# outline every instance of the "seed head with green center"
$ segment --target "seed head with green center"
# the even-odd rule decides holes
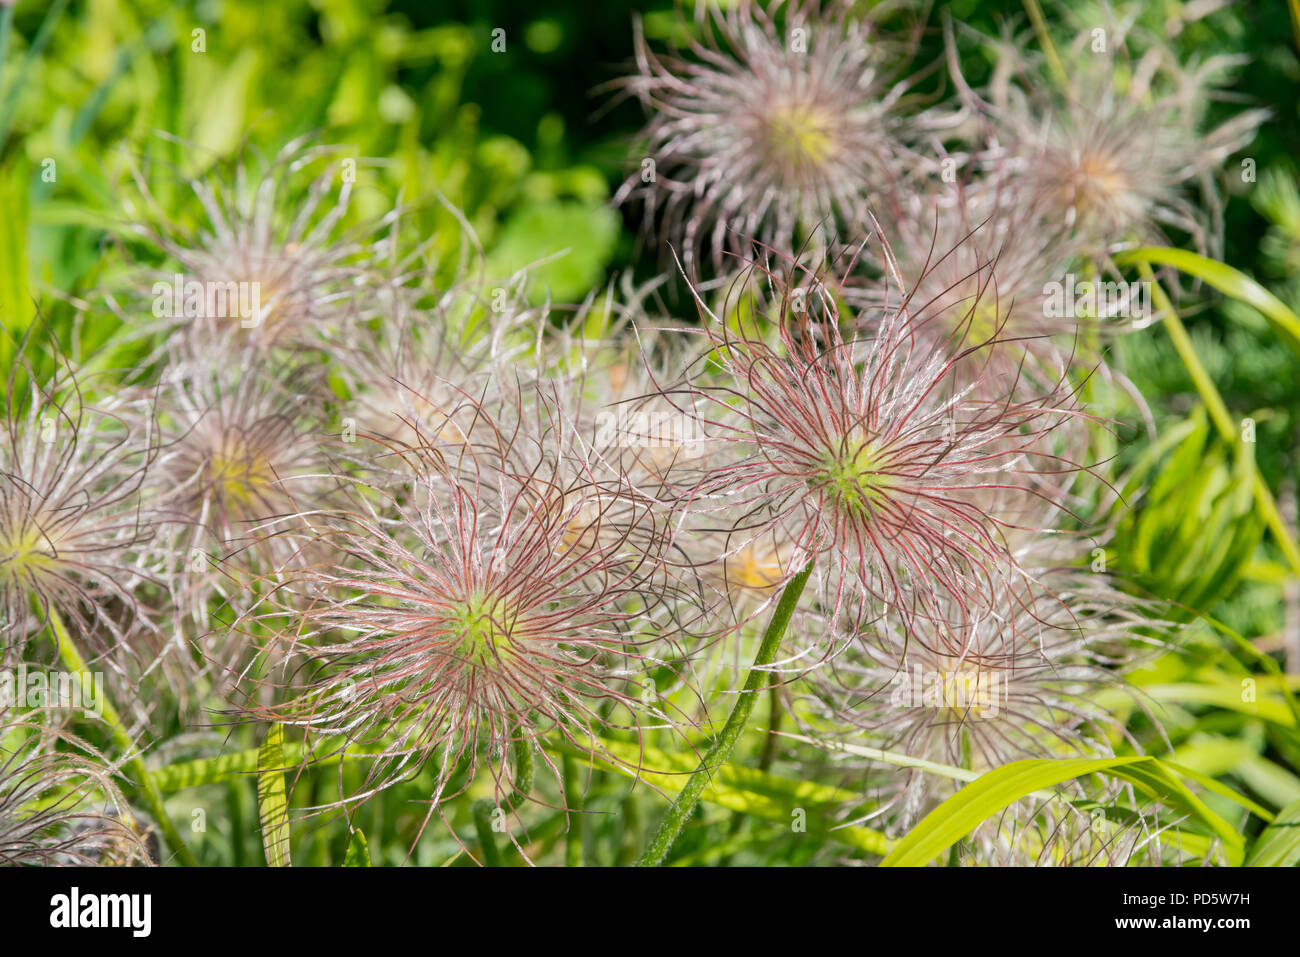
[[[1062,380],[1035,392],[989,377],[955,386],[955,369],[988,370],[974,353],[993,346],[937,349],[919,337],[915,321],[904,308],[886,311],[867,322],[859,315],[847,327],[866,331],[848,339],[842,334],[837,302],[816,276],[793,267],[789,276],[769,276],[783,294],[778,313],[760,318],[772,332],[733,331],[698,298],[705,329],[697,331],[709,353],[698,374],[663,390],[682,410],[706,417],[703,426],[735,452],[681,494],[681,527],[729,520],[734,553],[775,530],[794,530],[790,575],[813,556],[833,608],[849,598],[872,614],[890,607],[907,616],[942,616],[950,598],[969,608],[986,607],[1006,580],[1020,575],[1008,552],[1005,523],[981,491],[1010,485],[1033,497],[1050,494],[1045,476],[1077,473],[1079,466],[1056,455],[1052,435],[1078,414],[1072,388]]]
[[[587,749],[606,726],[635,727],[645,713],[667,720],[652,701],[644,700],[638,678],[645,649],[664,640],[662,622],[672,603],[656,564],[666,539],[650,507],[630,490],[595,481],[580,457],[568,457],[562,434],[536,441],[497,422],[482,429],[506,444],[470,443],[453,466],[431,445],[400,448],[410,490],[381,504],[374,489],[356,497],[354,508],[320,532],[329,560],[301,571],[286,592],[293,592],[280,623],[287,640],[315,644],[323,667],[312,680],[289,684],[279,705],[256,710],[257,716],[305,728],[314,736],[341,735],[358,745],[383,745],[366,785],[343,803],[361,800],[401,777],[413,765],[437,764],[431,812],[484,765],[504,791],[509,744],[551,733]]]

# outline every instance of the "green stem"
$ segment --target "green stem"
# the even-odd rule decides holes
[[[492,801],[484,799],[473,803],[473,819],[482,851],[484,867],[500,867],[502,862],[500,852],[496,844],[492,828],[492,818],[496,805]]]
[[[1216,427],[1226,442],[1235,447],[1239,441],[1238,427],[1207,371],[1199,359],[1189,335],[1171,301],[1156,278],[1149,264],[1143,261],[1136,265],[1144,281],[1151,284],[1153,303],[1162,316],[1162,321],[1180,358],[1183,362]],[[1262,475],[1254,471],[1253,489],[1257,507],[1295,574],[1300,576],[1300,549],[1281,515],[1271,492]]]
[[[582,816],[580,807],[575,805],[579,791],[576,760],[566,754],[562,759],[562,768],[565,802],[569,812],[568,830],[566,834],[565,853],[565,867],[579,867],[583,865]]]
[[[1093,409],[1102,404],[1101,383],[1098,373],[1103,365],[1103,353],[1101,337],[1101,320],[1094,309],[1078,317],[1083,335],[1083,354],[1082,373],[1085,377],[1082,386],[1082,395],[1088,406]],[[1102,420],[1090,422],[1090,433],[1096,461],[1106,462],[1111,460],[1117,455],[1117,444],[1113,433]],[[1085,281],[1096,284],[1100,280],[1100,272],[1095,264],[1090,263],[1086,266]]]
[[[245,852],[244,840],[243,789],[240,781],[231,780],[226,783],[225,788],[226,792],[227,812],[230,816],[232,841],[233,858],[232,865],[237,868],[244,866],[246,857]]]
[[[769,686],[769,730],[759,762],[759,769],[765,772],[769,771],[774,760],[779,738],[779,733],[784,711],[781,701],[781,689],[774,680]]]
[[[769,724],[767,733],[758,763],[759,770],[765,773],[769,771],[774,759],[779,738],[779,731],[783,712],[780,699],[780,686],[775,680],[770,680],[768,689],[769,697]],[[731,824],[728,833],[729,838],[733,839],[737,837],[744,826],[747,816],[744,812],[733,812]],[[722,867],[729,866],[730,854],[719,860],[718,866]]]
[[[499,803],[489,798],[481,799],[473,804],[473,819],[483,853],[485,867],[499,867],[502,863],[501,853],[497,847],[492,826],[495,814],[499,809],[508,814],[516,811],[525,801],[532,789],[534,774],[533,756],[530,743],[517,732],[512,748],[515,767],[515,775],[512,793]]]
[[[754,708],[759,693],[772,677],[766,667],[775,661],[786,629],[812,571],[810,562],[786,585],[767,628],[743,689],[721,733],[666,814],[658,829],[638,861],[636,866],[658,866],[664,861],[684,825],[694,811],[715,769],[727,763]]]
[[[1050,68],[1063,90],[1068,90],[1068,75],[1054,45],[1040,6],[1036,0],[1023,0],[1025,7]]]
[[[166,842],[185,866],[197,866],[197,860],[182,839],[167,815],[161,793],[140,756],[136,753],[125,762],[125,767],[133,776],[137,791],[156,821]],[[81,682],[83,695],[95,695],[93,677],[71,638],[64,623],[56,610],[51,605],[48,609],[48,620],[56,642],[60,659],[68,670]],[[102,718],[109,728],[115,743],[122,751],[124,757],[135,752],[135,742],[128,732],[111,702],[104,696],[99,701]]]
[[[623,800],[623,832],[618,853],[617,866],[627,866],[634,863],[640,830],[640,809],[639,804],[640,790],[632,788]]]

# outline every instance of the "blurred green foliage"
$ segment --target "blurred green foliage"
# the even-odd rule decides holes
[[[194,204],[185,179],[227,169],[247,154],[270,156],[293,138],[308,134],[364,160],[347,226],[373,223],[401,201],[404,227],[449,271],[467,243],[481,244],[489,271],[503,276],[546,257],[556,257],[531,273],[533,300],[580,301],[621,271],[654,274],[654,257],[636,256],[639,221],[607,203],[629,166],[641,112],[606,86],[631,63],[633,14],[641,14],[653,39],[679,29],[668,2],[377,0],[22,0],[0,13],[0,324],[0,361],[9,366],[13,342],[39,312],[64,346],[88,354],[112,335],[118,320],[102,309],[79,325],[77,301],[95,303],[134,243],[122,210],[133,170],[144,170],[160,202],[182,221]],[[1285,578],[1242,489],[1255,466],[1283,499],[1294,498],[1300,446],[1300,365],[1257,312],[1200,288],[1186,288],[1182,302],[1197,350],[1234,414],[1256,423],[1249,455],[1212,440],[1191,381],[1163,333],[1156,326],[1116,339],[1111,357],[1150,409],[1119,403],[1121,508],[1110,561],[1140,589],[1217,618],[1261,646],[1275,650]],[[1195,23],[1182,19],[1190,2],[1157,0],[1142,7],[1141,24],[1167,37],[1184,58],[1246,53],[1235,87],[1241,101],[1214,105],[1223,117],[1247,101],[1274,113],[1249,152],[1260,175],[1254,183],[1229,176],[1224,258],[1300,311],[1300,192],[1294,158],[1300,154],[1300,66],[1285,3],[1234,3]],[[1280,807],[1299,793],[1300,743],[1274,691],[1268,715],[1252,714],[1168,690],[1170,740],[1177,757]],[[318,825],[294,830],[294,862],[466,863],[455,836],[437,827],[407,856],[425,821],[431,774],[424,770],[400,788],[369,801],[348,828]],[[575,825],[587,863],[628,861],[641,838],[634,826],[659,812],[663,796],[585,767],[565,770],[581,777],[585,806]],[[674,862],[803,863],[820,845],[751,817],[737,828],[730,812],[709,804],[674,849]],[[179,820],[196,807],[224,807],[194,844],[205,863],[238,864],[262,861],[255,790],[234,782],[178,791],[169,806]],[[1231,685],[1259,664],[1209,629],[1190,631],[1183,656],[1152,665],[1150,688]],[[1027,28],[1020,0],[953,0],[940,12],[987,33]],[[536,818],[527,839],[538,856],[563,843],[567,816],[551,810]],[[291,790],[289,812],[333,797],[338,783],[326,772]],[[171,746],[167,760],[206,756],[222,746],[221,735],[197,735]],[[934,15],[917,62],[938,62],[944,42]],[[470,834],[469,803],[446,808],[451,827]],[[976,59],[962,66],[972,84],[986,79],[991,65]],[[360,787],[362,771],[349,765],[343,772],[347,789]],[[938,96],[944,81],[932,73],[921,88]],[[1076,17],[1086,18],[1088,3],[1071,3]],[[1159,440],[1142,426],[1147,411]]]

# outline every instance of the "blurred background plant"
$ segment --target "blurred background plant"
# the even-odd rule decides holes
[[[0,363],[7,371],[29,326],[40,320],[76,363],[127,371],[159,345],[126,333],[101,294],[142,262],[166,266],[123,213],[141,175],[178,230],[193,229],[204,215],[187,181],[228,170],[249,156],[270,157],[300,135],[338,146],[358,160],[357,184],[342,228],[363,230],[401,204],[400,231],[422,245],[431,277],[450,280],[467,246],[481,245],[490,274],[506,276],[528,265],[528,301],[581,302],[624,275],[646,281],[661,271],[655,255],[646,255],[638,209],[614,209],[609,198],[638,167],[633,142],[644,120],[637,105],[597,90],[630,68],[636,14],[653,45],[691,29],[666,2],[343,0],[82,0],[23,1],[0,8],[0,318]],[[1121,695],[1106,701],[1150,750],[1231,785],[1275,812],[1300,801],[1300,727],[1289,695],[1300,674],[1300,587],[1251,503],[1254,469],[1276,497],[1294,537],[1300,457],[1300,358],[1258,309],[1208,283],[1191,285],[1178,300],[1192,343],[1234,421],[1249,424],[1249,438],[1231,446],[1210,427],[1195,382],[1171,340],[1157,327],[1115,339],[1108,360],[1134,384],[1140,403],[1117,391],[1101,409],[1119,422],[1113,469],[1118,499],[1099,504],[1099,519],[1112,508],[1116,531],[1105,560],[1135,592],[1174,602],[1190,626],[1178,650],[1149,661],[1136,677],[1151,708],[1160,707],[1166,740],[1155,738],[1143,709]],[[1252,105],[1273,113],[1242,156],[1242,175],[1228,175],[1223,260],[1300,313],[1300,59],[1287,4],[1161,1],[1136,6],[1137,23],[1167,40],[1182,60],[1245,54],[1226,99],[1208,105],[1211,123]],[[760,772],[732,769],[715,783],[673,850],[673,864],[788,863],[877,856],[882,850],[867,831],[791,833],[792,808],[838,807],[853,797],[807,780],[782,746]],[[263,861],[257,790],[249,780],[210,781],[202,762],[231,747],[222,730],[179,733],[147,756],[152,766],[195,759],[161,775],[171,818],[207,822],[186,837],[202,863],[240,865]],[[555,755],[584,798],[574,824],[562,810],[536,809],[527,830],[527,857],[542,862],[629,863],[664,798],[570,754]],[[434,773],[426,770],[365,804],[349,821],[368,837],[368,849],[339,818],[293,830],[292,857],[301,862],[469,863],[453,832],[430,830],[417,842]],[[1030,23],[1019,0],[953,0],[942,13],[991,37]],[[337,788],[328,767],[290,789],[294,808],[327,802]],[[962,46],[962,73],[973,86],[989,81],[996,64],[980,48]],[[661,290],[670,313],[685,320],[694,310],[676,275]],[[935,64],[945,49],[934,17],[914,61]],[[51,374],[57,359],[38,335],[29,358],[38,375]],[[1246,810],[1210,793],[1205,802],[1236,825],[1247,826]],[[471,834],[472,805],[466,800],[446,809],[454,832]],[[947,91],[941,70],[918,79],[918,94],[939,97]],[[1070,3],[1070,23],[1101,17],[1102,5]],[[659,769],[691,770],[692,756],[661,753]],[[346,788],[360,784],[362,770],[345,766]],[[765,735],[751,729],[749,753],[763,750]],[[249,749],[261,743],[241,728],[236,741]],[[1242,680],[1260,682],[1247,701]]]

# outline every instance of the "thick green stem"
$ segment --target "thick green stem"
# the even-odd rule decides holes
[[[669,810],[639,860],[636,866],[658,866],[663,862],[686,822],[694,811],[714,771],[727,763],[753,710],[759,693],[772,677],[767,667],[775,661],[786,629],[813,569],[811,560],[785,587],[762,639],[760,647],[740,695],[715,744],[709,749]]]
[[[492,799],[483,799],[476,801],[473,807],[473,819],[483,853],[485,866],[494,867],[501,866],[502,858],[495,842],[493,823],[498,813],[510,814],[517,810],[527,798],[532,789],[534,773],[533,756],[530,742],[516,732],[516,738],[512,747],[515,767],[513,791],[500,803]]]
[[[1212,420],[1225,441],[1234,446],[1240,441],[1239,427],[1232,417],[1208,372],[1200,361],[1190,337],[1175,308],[1147,262],[1138,262],[1138,270],[1143,279],[1151,285],[1153,303],[1162,316],[1162,321],[1174,345],[1207,409]],[[1264,478],[1256,471],[1254,475],[1253,491],[1257,507],[1295,574],[1300,576],[1300,549],[1284,520]]]
[[[126,729],[114,707],[105,696],[99,700],[101,716],[110,730],[115,743],[125,755],[132,755],[125,763],[125,768],[132,777],[138,793],[157,823],[168,846],[186,866],[197,866],[197,860],[182,839],[167,815],[161,793],[143,761],[135,752],[135,742]],[[95,696],[93,677],[71,638],[63,621],[54,607],[47,609],[49,623],[57,645],[59,656],[64,665],[81,683],[83,695]]]

